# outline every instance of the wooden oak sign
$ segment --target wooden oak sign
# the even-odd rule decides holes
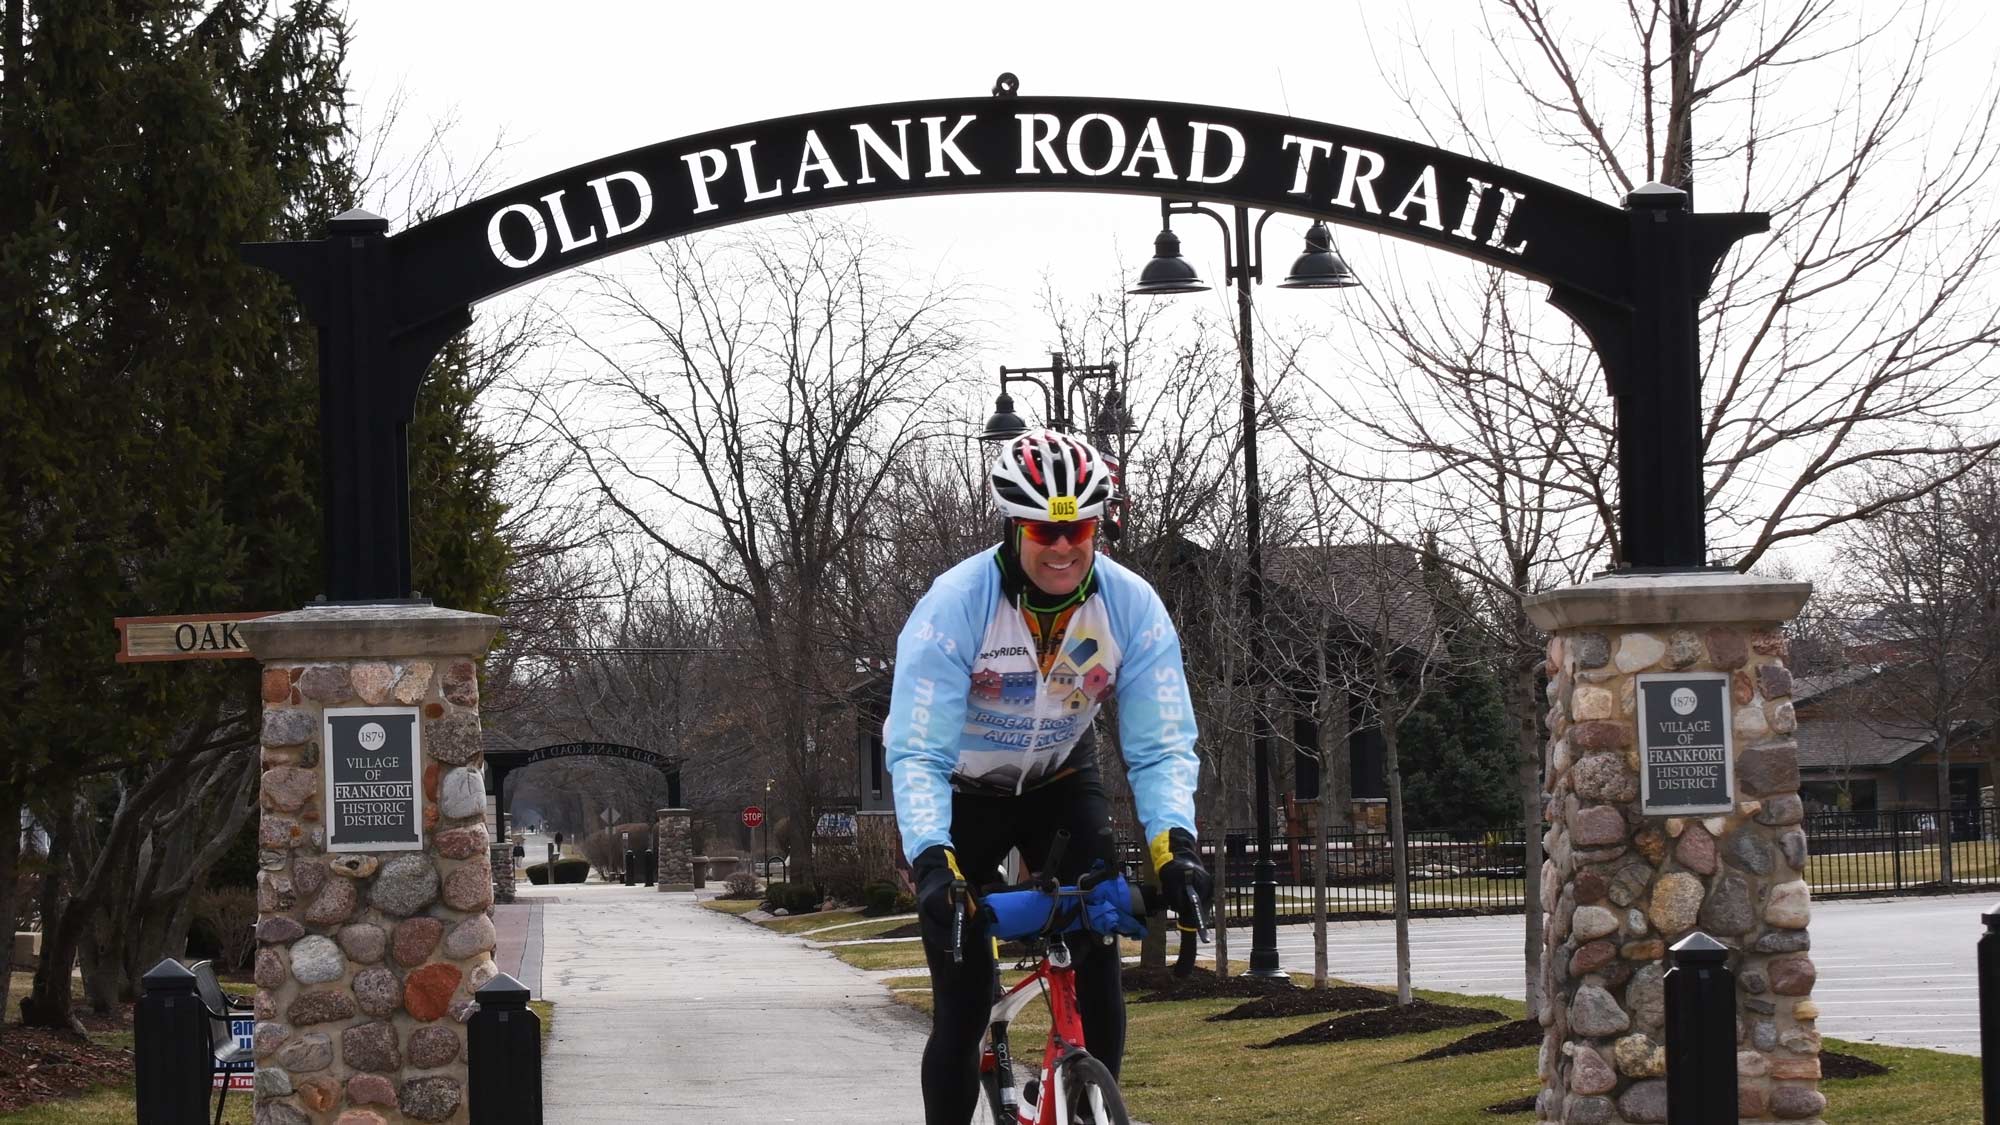
[[[119,663],[179,660],[248,658],[252,655],[237,630],[242,622],[272,615],[272,611],[254,612],[127,617],[116,618],[114,622],[120,637],[116,659]]]

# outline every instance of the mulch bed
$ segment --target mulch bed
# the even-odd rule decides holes
[[[1536,1020],[1524,1019],[1485,1029],[1446,1045],[1438,1047],[1405,1061],[1416,1062],[1522,1047],[1538,1046],[1544,1038],[1545,1030]]]
[[[104,1048],[70,1032],[29,1029],[16,1025],[0,1030],[0,1112],[9,1112],[45,1101],[82,1094],[98,1086],[130,1082],[133,1072],[133,1058],[129,1050]]]
[[[1505,1017],[1491,1010],[1443,1005],[1417,999],[1412,1005],[1357,1012],[1319,1023],[1263,1044],[1251,1044],[1256,1049],[1383,1038],[1502,1021]]]
[[[912,921],[875,935],[875,939],[905,939],[921,937],[920,922]]]
[[[1217,977],[1212,969],[1195,967],[1186,978],[1175,977],[1170,968],[1141,968],[1127,968],[1121,976],[1125,991],[1148,993],[1133,999],[1135,1003],[1223,998],[1255,998],[1282,992],[1300,991],[1287,980],[1269,980],[1244,976]]]
[[[1823,1050],[1819,1056],[1823,1079],[1844,1079],[1868,1077],[1889,1073],[1891,1068],[1857,1056]]]
[[[1395,1002],[1395,995],[1374,989],[1350,986],[1321,988],[1295,988],[1274,992],[1255,998],[1227,1011],[1206,1017],[1206,1022],[1287,1017],[1332,1012],[1349,1012],[1387,1007]]]

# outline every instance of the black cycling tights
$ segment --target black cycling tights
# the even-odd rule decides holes
[[[1067,829],[1072,838],[1056,873],[1069,886],[1098,860],[1117,861],[1105,792],[1094,768],[1060,779],[1016,797],[954,794],[951,837],[962,869],[975,887],[999,880],[996,869],[1011,848],[1019,848],[1029,869],[1037,872],[1058,829]],[[922,1080],[927,1125],[967,1125],[978,1099],[979,1044],[991,1011],[994,961],[984,925],[966,925],[963,963],[952,963],[949,932],[926,915],[922,921],[927,959],[933,985],[933,1027],[923,1057]],[[1087,1050],[1117,1075],[1122,1057],[1126,1028],[1118,946],[1080,940],[1070,942]],[[1039,1043],[1030,1051],[1039,1063]]]

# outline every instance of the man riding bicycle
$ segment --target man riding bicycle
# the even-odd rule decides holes
[[[1200,768],[1178,637],[1159,597],[1143,578],[1096,552],[1096,531],[1115,490],[1111,465],[1088,443],[1054,430],[1034,430],[1006,443],[990,469],[990,491],[1006,522],[1001,545],[968,558],[940,576],[916,606],[899,637],[893,695],[883,736],[904,849],[912,864],[933,991],[933,1027],[921,1066],[927,1125],[966,1125],[978,1098],[979,1045],[993,997],[993,951],[976,916],[963,919],[963,961],[951,958],[953,913],[970,908],[953,884],[985,884],[1012,848],[1036,871],[1058,829],[1073,839],[1052,875],[1068,885],[1098,863],[1119,862],[1091,724],[1105,699],[1117,697],[1121,747],[1142,826],[1168,902],[1184,913],[1191,897],[1205,901],[1210,883],[1195,846],[1193,800]],[[1088,1050],[1116,1074],[1124,1045],[1125,1020],[1118,947],[1090,942],[1076,954],[1078,998]]]

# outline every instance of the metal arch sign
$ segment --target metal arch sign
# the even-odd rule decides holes
[[[573,742],[542,747],[515,758],[511,755],[505,755],[513,759],[508,764],[512,766],[524,766],[568,757],[585,756],[610,757],[633,761],[652,766],[665,772],[676,768],[676,764],[666,756],[653,751],[627,745],[590,742]],[[500,758],[503,754],[490,754],[488,758]]]
[[[1623,210],[1459,153],[1333,124],[1220,107],[1136,100],[1062,97],[991,97],[909,102],[842,109],[753,123],[658,143],[545,176],[426,222],[390,239],[399,324],[416,324],[546,275],[637,246],[709,228],[811,208],[935,194],[1024,190],[1122,193],[1234,203],[1322,218],[1430,245],[1615,303],[1626,300]]]
[[[1339,125],[1229,108],[1124,99],[1013,96],[1010,75],[992,97],[926,100],[825,111],[714,130],[600,159],[503,191],[390,237],[388,220],[356,210],[332,219],[326,239],[242,246],[243,257],[288,279],[319,332],[323,536],[327,597],[337,602],[411,598],[407,432],[425,370],[444,343],[471,323],[471,305],[508,289],[624,250],[710,228],[814,208],[938,194],[1010,191],[1104,192],[1233,205],[1325,219],[1434,247],[1550,284],[1550,299],[1589,334],[1616,400],[1620,551],[1625,565],[1670,570],[1705,566],[1699,311],[1717,265],[1737,239],[1769,227],[1763,213],[1690,214],[1684,191],[1652,183],[1629,194],[1622,209],[1463,154]]]

